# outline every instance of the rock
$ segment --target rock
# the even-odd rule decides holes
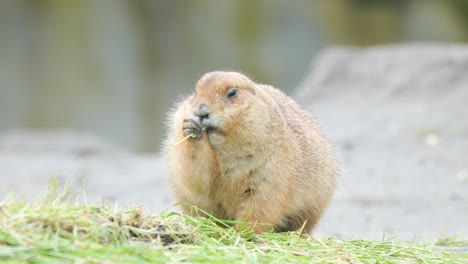
[[[318,232],[337,234],[348,237],[359,237],[379,239],[385,234],[387,238],[394,235],[401,239],[434,239],[440,236],[468,235],[468,190],[466,185],[453,178],[465,169],[468,162],[468,46],[444,44],[412,44],[383,46],[359,49],[338,47],[326,50],[314,61],[310,73],[299,87],[295,95],[305,105],[309,107],[336,146],[342,167],[337,195],[319,228]]]

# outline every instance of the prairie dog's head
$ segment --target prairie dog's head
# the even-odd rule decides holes
[[[191,111],[194,117],[199,121],[209,138],[213,138],[219,136],[226,136],[231,135],[239,129],[245,129],[249,122],[245,122],[246,117],[249,113],[249,109],[259,101],[256,95],[258,89],[255,83],[245,76],[236,72],[211,72],[206,74],[197,82],[195,92],[191,99]]]

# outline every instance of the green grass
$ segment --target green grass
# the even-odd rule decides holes
[[[285,233],[267,233],[256,236],[249,230],[237,231],[215,218],[190,217],[176,213],[163,213],[159,215],[146,214],[142,208],[132,208],[125,210],[116,210],[106,203],[95,205],[80,204],[76,198],[65,191],[57,194],[56,185],[52,184],[51,190],[45,200],[33,205],[12,199],[0,203],[0,263],[177,263],[181,262],[198,263],[222,263],[226,264],[239,263],[468,263],[468,253],[445,253],[440,251],[447,247],[468,246],[468,240],[446,239],[440,245],[432,244],[413,245],[392,241],[343,240],[333,237],[306,237],[297,232]]]

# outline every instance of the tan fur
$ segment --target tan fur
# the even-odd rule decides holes
[[[336,162],[329,144],[320,131],[310,114],[300,108],[296,102],[271,86],[256,84],[242,74],[233,72],[211,72],[203,76],[196,84],[196,93],[182,102],[170,116],[168,135],[165,145],[169,169],[168,182],[178,200],[195,205],[219,218],[242,221],[252,224],[256,233],[262,233],[270,228],[264,225],[253,225],[256,223],[271,223],[276,231],[290,231],[299,229],[304,225],[304,233],[310,233],[331,199],[335,186]],[[184,136],[183,130],[189,119],[201,122],[201,118],[194,114],[200,104],[206,104],[209,109],[208,119],[202,119],[217,128],[212,134],[208,129],[196,138],[190,138],[176,145]],[[232,98],[227,98],[227,93],[236,86],[237,94]],[[188,206],[182,205],[184,213],[190,213]]]

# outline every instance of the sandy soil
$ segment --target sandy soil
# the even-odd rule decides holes
[[[468,46],[434,45],[389,46],[359,50],[355,49],[337,48],[326,51],[314,62],[311,72],[295,95],[309,107],[336,145],[342,166],[339,188],[334,203],[321,223],[320,231],[377,239],[382,237],[385,231],[387,237],[395,235],[402,239],[425,239],[458,234],[468,236]]]
[[[324,51],[314,62],[310,73],[294,95],[313,112],[334,144],[342,167],[337,193],[331,207],[323,218],[316,232],[355,238],[379,239],[396,235],[398,239],[432,239],[454,235],[468,236],[468,46],[434,45],[389,46],[364,49],[337,48]],[[148,210],[158,212],[171,205],[173,201],[164,181],[164,164],[158,155],[138,155],[125,152],[89,135],[68,131],[40,133],[36,132],[10,131],[0,134],[0,200],[12,193],[33,202],[46,192],[50,176],[56,176],[62,183],[69,179],[72,189],[78,190],[85,184],[87,201],[105,198],[122,206],[144,204]]]

